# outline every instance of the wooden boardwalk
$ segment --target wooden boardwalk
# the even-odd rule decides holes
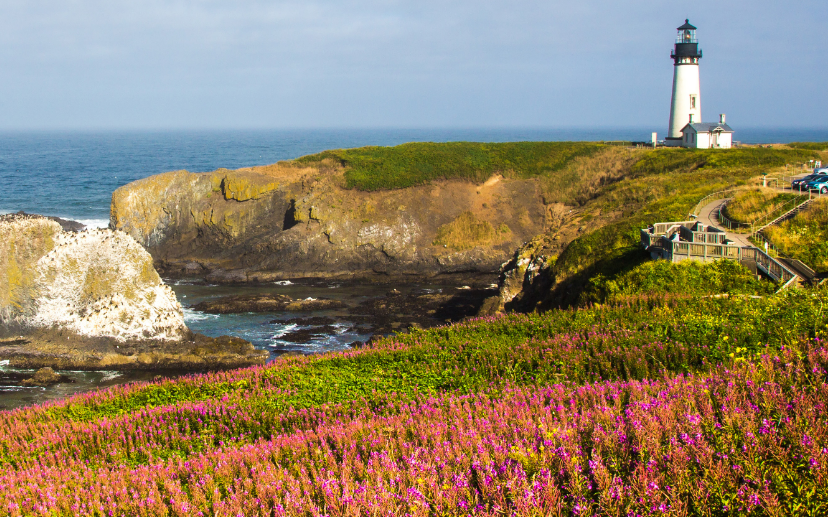
[[[719,210],[725,205],[730,198],[717,199],[708,203],[700,209],[696,220],[701,222],[706,225],[713,226],[719,228],[726,233],[727,239],[732,241],[737,245],[743,247],[753,247],[754,245],[748,240],[747,235],[741,234],[734,232],[730,232],[721,227],[718,217]]]

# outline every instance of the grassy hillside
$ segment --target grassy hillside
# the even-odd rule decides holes
[[[759,188],[753,188],[737,193],[725,208],[725,215],[734,221],[748,224],[762,220],[775,213],[784,207],[793,208],[794,204],[790,203],[802,197],[792,193],[779,193],[775,190]]]
[[[828,505],[828,494],[816,488],[824,481],[828,427],[825,404],[828,354],[821,341],[828,322],[822,308],[827,293],[816,291],[761,298],[700,299],[678,296],[627,297],[605,306],[483,319],[383,340],[368,348],[323,356],[283,359],[269,366],[126,387],[76,397],[50,406],[0,413],[0,505],[8,514],[81,515],[361,515],[491,515],[610,514],[645,513],[664,504],[666,514],[818,513]]]
[[[737,295],[771,295],[780,287],[773,283],[759,279],[747,269],[735,261],[723,260],[704,264],[696,261],[678,263],[660,260],[644,262],[627,271],[610,278],[598,274],[590,279],[584,293],[584,299],[609,300],[633,295],[657,293],[691,295],[697,296],[722,294]]]
[[[807,264],[819,273],[828,273],[828,199],[821,199],[815,201],[794,218],[777,225],[766,228],[763,232],[768,239],[772,242],[783,255],[798,259]]]
[[[626,272],[640,264],[649,257],[639,247],[639,230],[654,222],[686,220],[698,201],[707,195],[734,186],[747,185],[749,180],[764,172],[792,163],[806,161],[816,155],[811,151],[762,148],[728,150],[702,150],[664,149],[647,152],[634,163],[629,174],[622,179],[605,187],[585,208],[594,213],[616,213],[617,217],[572,241],[557,257],[549,272],[553,279],[553,291],[543,303],[547,307],[595,300],[584,292],[591,278],[598,275],[611,279]]]
[[[789,148],[800,149],[822,151],[828,151],[828,142],[795,142],[787,144]]]

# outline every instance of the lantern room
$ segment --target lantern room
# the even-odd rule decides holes
[[[685,19],[685,24],[677,28],[678,32],[674,50],[671,53],[671,57],[676,64],[697,64],[702,55],[701,51],[698,47],[698,41],[696,37],[696,32],[697,28],[689,23],[689,20]]]

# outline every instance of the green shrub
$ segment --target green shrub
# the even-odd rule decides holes
[[[505,233],[510,229],[503,223],[497,232],[488,221],[477,219],[471,212],[467,211],[462,213],[453,221],[438,228],[434,244],[449,247],[457,250],[470,249],[480,245],[487,245],[493,242],[498,232]]]
[[[747,269],[739,263],[729,260],[721,260],[709,263],[690,261],[675,263],[664,260],[655,260],[642,263],[634,268],[611,279],[598,274],[589,281],[592,298],[602,300],[620,296],[650,293],[666,293],[696,295],[721,294],[771,294],[779,288],[772,282],[759,280]]]
[[[790,147],[796,149],[824,151],[828,150],[828,142],[792,142],[787,145]]]

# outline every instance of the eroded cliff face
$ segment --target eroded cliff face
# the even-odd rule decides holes
[[[239,366],[264,362],[268,353],[256,350],[246,341],[229,338],[222,341],[195,335],[185,325],[181,306],[169,286],[164,285],[154,267],[152,258],[142,246],[123,232],[110,230],[64,231],[57,222],[43,217],[16,214],[0,216],[0,358],[10,360],[16,366],[96,369],[103,368],[207,368],[224,365]]]
[[[171,275],[199,275],[218,282],[253,282],[295,277],[387,277],[420,279],[445,274],[489,274],[492,278],[517,247],[546,228],[548,215],[536,180],[508,180],[496,176],[479,185],[461,181],[445,181],[400,190],[367,192],[342,188],[342,168],[332,164],[319,167],[303,167],[292,162],[232,171],[222,169],[209,173],[170,172],[140,180],[116,190],[112,199],[111,226],[135,238],[149,250],[162,272]]]

